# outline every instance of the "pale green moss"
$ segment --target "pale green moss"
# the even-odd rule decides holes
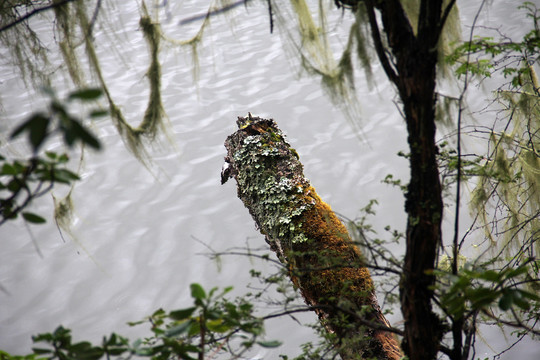
[[[499,91],[497,94],[501,103],[507,110],[509,118],[507,132],[492,132],[489,138],[489,147],[494,150],[487,155],[488,160],[483,167],[471,201],[471,207],[483,222],[486,237],[492,240],[493,250],[497,253],[503,252],[508,259],[521,254],[525,246],[536,252],[540,251],[540,244],[538,238],[540,199],[540,140],[537,134],[540,127],[540,98],[535,93],[534,84],[539,83],[533,71],[529,82],[524,84],[520,92]],[[491,226],[496,222],[498,227]]]

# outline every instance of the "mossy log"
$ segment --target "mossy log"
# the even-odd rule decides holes
[[[336,335],[342,359],[374,358],[379,359],[400,359],[403,355],[394,334],[386,330],[389,326],[378,305],[370,273],[364,265],[359,249],[351,240],[346,228],[327,203],[323,202],[303,174],[303,167],[296,152],[287,142],[283,134],[272,119],[264,119],[248,114],[248,117],[238,117],[237,124],[239,129],[225,140],[227,154],[222,172],[222,184],[232,177],[236,179],[239,197],[247,208],[272,249],[287,267],[292,281],[299,290],[308,305],[312,307],[327,330]]]

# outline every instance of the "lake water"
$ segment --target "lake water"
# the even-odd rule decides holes
[[[357,95],[360,100],[362,135],[358,136],[340,111],[329,102],[316,79],[298,78],[297,60],[284,54],[280,34],[270,34],[266,7],[257,2],[248,8],[238,7],[230,17],[216,16],[199,50],[200,80],[194,84],[189,52],[162,43],[163,103],[170,120],[169,135],[174,147],[165,140],[152,151],[153,170],[149,171],[126,150],[113,125],[107,120],[99,121],[94,128],[104,145],[103,153],[86,153],[81,173],[82,179],[74,189],[74,240],[65,234],[63,240],[52,219],[52,199],[48,196],[35,202],[36,213],[49,214],[47,225],[26,227],[19,221],[1,226],[0,284],[6,291],[0,293],[0,348],[12,353],[27,353],[31,346],[31,334],[51,331],[60,324],[73,329],[74,338],[98,341],[113,330],[126,335],[140,334],[125,323],[138,320],[160,307],[171,310],[190,306],[189,283],[198,282],[206,287],[235,285],[236,294],[243,294],[253,282],[247,271],[254,267],[271,272],[270,266],[251,262],[243,256],[224,256],[221,267],[202,254],[208,252],[207,246],[219,251],[248,245],[255,248],[266,244],[237,196],[234,180],[220,186],[220,172],[225,152],[223,141],[236,128],[235,120],[249,111],[258,116],[274,118],[300,155],[306,174],[322,198],[344,217],[355,218],[371,198],[379,201],[374,226],[382,233],[386,224],[402,230],[404,225],[403,198],[398,190],[380,182],[388,174],[407,180],[407,163],[395,153],[407,149],[404,125],[394,104],[395,94],[378,67],[374,67],[376,88],[369,90],[362,74],[357,74]],[[97,49],[112,93],[132,125],[139,122],[146,107],[148,88],[145,73],[148,62],[147,50],[138,23],[140,11],[135,1],[121,6],[105,1],[105,13],[114,20],[111,28],[95,27]],[[40,96],[26,90],[17,72],[3,62],[0,72],[3,115],[11,126],[44,104]],[[312,332],[289,318],[268,322],[268,338],[282,340],[285,344],[277,350],[257,352],[253,357],[273,359],[280,353],[296,355],[298,345],[313,338]],[[167,35],[181,39],[187,39],[200,23],[178,26],[179,20],[205,11],[206,7],[198,1],[178,7],[171,5],[169,21],[161,11]],[[485,331],[481,334],[493,347],[492,351],[479,340],[478,356],[483,357],[504,349],[504,342],[496,333]],[[514,9],[514,2],[494,2],[492,9],[481,21],[491,24],[506,18],[505,10]],[[531,342],[503,355],[506,360],[519,353],[521,359],[538,359],[540,345]],[[347,40],[340,31],[351,20],[334,11],[331,36],[343,43]],[[469,22],[477,6],[466,3],[461,11]],[[43,257],[39,256],[31,239],[36,239]],[[67,192],[59,187],[54,192],[59,198]],[[63,90],[66,84],[59,78],[56,88]],[[300,320],[315,321],[315,316],[305,315]]]

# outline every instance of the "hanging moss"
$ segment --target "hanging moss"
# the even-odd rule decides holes
[[[68,191],[70,192],[63,198],[59,200],[55,197],[53,197],[55,207],[54,212],[54,218],[56,223],[59,228],[67,233],[72,236],[71,226],[73,221],[73,208],[74,210],[72,199],[71,197],[72,191]]]
[[[210,12],[208,12],[198,30],[194,36],[186,40],[181,40],[175,39],[170,37],[162,31],[160,27],[156,27],[156,29],[159,33],[160,37],[166,41],[171,44],[180,46],[186,48],[188,48],[191,53],[193,70],[192,71],[194,82],[197,84],[199,77],[199,72],[200,68],[199,59],[198,47],[201,43],[206,29],[210,23]]]
[[[125,118],[122,112],[113,99],[106,82],[102,74],[99,61],[91,38],[84,37],[86,52],[93,70],[96,74],[100,82],[109,103],[109,108],[112,119],[128,148],[134,155],[138,159],[148,167],[150,160],[149,152],[145,147],[145,140],[153,141],[160,130],[165,132],[165,115],[161,99],[161,67],[159,61],[159,25],[153,23],[147,13],[146,7],[143,5],[143,11],[147,14],[141,17],[140,25],[150,50],[150,65],[146,74],[149,80],[150,86],[150,90],[149,101],[143,119],[137,127],[132,127]],[[89,28],[89,24],[85,6],[81,2],[77,2],[77,16],[82,30],[85,31]]]
[[[530,186],[529,190],[530,196],[531,201],[535,204],[540,208],[540,155],[531,149],[524,149],[519,155],[520,162],[525,179]]]
[[[137,134],[146,136],[151,140],[155,139],[159,129],[163,130],[163,121],[165,115],[161,98],[161,66],[159,60],[160,32],[157,29],[158,25],[154,24],[151,20],[149,16],[143,16],[140,20],[140,24],[150,49],[150,58],[151,60],[149,68],[146,74],[149,80],[150,86],[150,93],[148,105],[142,122],[135,131]]]
[[[368,49],[371,45],[370,38],[369,22],[366,9],[363,2],[358,4],[358,7],[355,13],[355,22],[351,28],[351,32],[349,36],[349,42],[356,41],[356,51],[361,67],[364,71],[368,85],[371,86],[372,84],[373,75],[371,65],[371,55]],[[348,43],[347,50],[352,45]]]
[[[495,252],[504,252],[506,258],[513,258],[520,254],[533,254],[540,251],[540,235],[538,231],[540,218],[540,161],[540,138],[538,134],[540,126],[540,97],[534,92],[534,84],[539,82],[532,71],[530,83],[524,83],[519,92],[499,91],[497,95],[501,104],[507,109],[508,119],[507,132],[492,133],[488,143],[493,150],[488,156],[488,160],[480,172],[481,176],[472,197],[471,206],[474,212],[478,214],[483,223],[486,237],[490,239]],[[496,228],[491,225],[498,222]]]
[[[64,233],[68,234],[70,239],[75,242],[75,243],[101,271],[105,274],[105,270],[92,255],[74,233],[72,229],[74,211],[74,207],[72,199],[72,188],[64,198],[58,199],[53,196],[54,206],[54,218],[62,239]]]
[[[342,110],[352,125],[359,131],[358,124],[360,118],[360,109],[354,89],[353,57],[355,47],[358,43],[357,51],[362,54],[362,63],[365,64],[367,60],[365,48],[361,47],[363,39],[359,38],[365,33],[358,27],[353,27],[350,32],[346,47],[342,51],[340,58],[336,60],[328,39],[329,30],[327,24],[327,8],[331,3],[319,0],[317,9],[312,11],[305,0],[292,0],[290,4],[292,13],[287,15],[288,8],[283,4],[275,7],[276,22],[284,35],[284,44],[289,53],[296,58],[300,57],[300,68],[313,76],[320,78],[323,89],[332,102]],[[295,28],[293,28],[298,34],[292,32],[290,24],[295,21]],[[366,72],[370,75],[370,70],[366,67]]]
[[[86,85],[83,79],[84,75],[80,65],[79,58],[77,55],[77,47],[84,42],[76,37],[80,34],[77,28],[77,17],[75,12],[71,3],[65,3],[62,5],[54,8],[56,23],[56,28],[59,34],[60,39],[58,43],[65,64],[72,81],[77,86],[82,88]],[[59,0],[55,0],[57,3]]]
[[[454,74],[446,59],[454,50],[462,38],[461,29],[461,24],[459,10],[457,4],[454,4],[444,25],[438,44],[438,70],[441,75],[446,78],[451,78]],[[450,0],[446,0],[442,2],[444,10],[450,1]]]
[[[309,305],[313,306],[324,326],[348,344],[340,353],[343,359],[356,359],[360,356],[384,359],[398,359],[402,356],[396,339],[389,333],[366,328],[358,318],[384,326],[389,325],[378,307],[370,274],[357,247],[352,243],[346,228],[334,213],[329,205],[322,201],[303,173],[303,167],[295,150],[290,147],[281,131],[273,120],[254,117],[250,114],[245,118],[239,117],[237,122],[239,130],[228,137],[225,143],[227,150],[226,162],[222,175],[222,182],[226,182],[230,176],[236,179],[239,197],[247,208],[272,249],[289,270],[291,279]]]
[[[15,66],[19,69],[22,78],[27,86],[36,88],[50,84],[50,63],[48,59],[48,50],[40,38],[40,34],[36,33],[28,23],[23,23],[5,31],[0,32],[0,44],[11,54],[11,64]],[[4,0],[0,2],[0,24],[8,24],[20,18],[21,8],[24,5],[29,11],[40,5],[31,2],[21,3],[21,1],[15,0]]]
[[[337,62],[334,57],[334,52],[329,45],[328,36],[326,7],[330,6],[330,2],[319,1],[317,11],[311,10],[305,0],[291,0],[292,13],[296,18],[296,27],[300,40],[296,40],[290,29],[290,16],[287,15],[285,5],[276,7],[276,18],[283,31],[288,34],[286,41],[294,49],[294,53],[300,55],[300,63],[303,69],[313,76],[320,77],[323,88],[333,103],[340,107],[357,132],[362,132],[359,126],[360,112],[360,105],[356,97],[355,91],[354,60],[351,55],[355,54],[361,68],[366,75],[367,85],[371,85],[372,75],[369,49],[371,48],[371,32],[364,3],[353,1],[336,2],[353,12],[355,17],[355,23],[351,26],[347,42]],[[439,55],[438,69],[443,76],[450,75],[444,59],[450,52],[454,45],[461,37],[461,33],[458,9],[455,3],[447,19],[438,45]],[[405,0],[401,3],[415,33],[418,26],[418,19],[420,8],[420,0]],[[443,3],[443,9],[451,1],[447,0]],[[317,16],[317,22],[315,19],[314,12]]]

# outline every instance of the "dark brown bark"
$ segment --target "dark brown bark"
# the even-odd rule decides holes
[[[377,53],[390,80],[396,85],[402,104],[408,131],[408,141],[410,149],[410,172],[411,176],[406,197],[405,209],[408,215],[406,235],[406,250],[403,273],[400,286],[401,307],[405,322],[405,329],[402,347],[411,360],[436,359],[442,334],[440,321],[432,309],[432,305],[434,277],[431,273],[435,266],[438,248],[441,242],[441,222],[443,207],[441,193],[441,187],[436,156],[438,150],[435,141],[435,94],[437,55],[437,46],[442,26],[442,0],[421,0],[417,32],[412,29],[405,13],[398,0],[375,1],[366,0],[367,7],[375,43],[382,43],[378,33],[379,25],[374,14],[375,8],[380,12],[382,23],[391,55],[382,49],[377,49]]]
[[[248,209],[269,244],[289,270],[289,275],[308,305],[312,307],[328,331],[337,335],[340,356],[345,360],[367,358],[399,360],[403,355],[394,332],[400,332],[392,329],[379,308],[368,269],[364,266],[360,252],[350,238],[346,228],[327,204],[322,201],[303,174],[303,169],[297,154],[288,144],[273,120],[249,116],[238,120],[239,130],[227,138],[225,144],[228,153],[222,175],[222,183],[234,176],[238,185],[238,195]]]

